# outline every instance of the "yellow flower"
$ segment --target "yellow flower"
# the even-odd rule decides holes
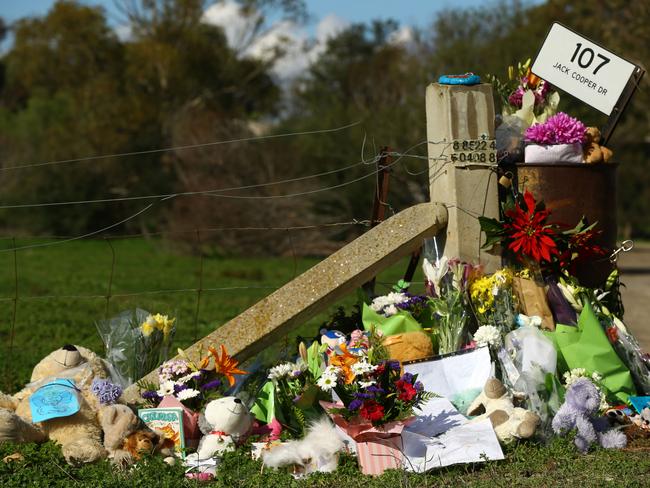
[[[146,337],[150,336],[151,334],[154,330],[154,326],[151,322],[147,321],[145,321],[141,326],[141,330],[143,335]]]

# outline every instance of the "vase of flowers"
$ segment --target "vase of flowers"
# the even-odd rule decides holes
[[[583,150],[582,145],[586,140],[586,127],[578,120],[560,111],[555,115],[547,119],[544,123],[536,124],[526,129],[525,139],[528,144],[525,149],[525,163],[552,163],[556,162],[573,163],[583,163]]]

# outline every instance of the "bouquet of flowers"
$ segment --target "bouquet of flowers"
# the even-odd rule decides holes
[[[449,260],[443,256],[434,265],[425,258],[423,265],[427,289],[432,296],[429,299],[434,327],[434,332],[437,336],[440,355],[458,351],[465,340],[470,319],[468,296],[467,292],[469,284],[480,271],[480,267],[454,260]]]
[[[308,349],[303,342],[299,346],[299,358],[294,362],[285,362],[272,367],[268,371],[268,382],[262,387],[262,391],[251,411],[258,419],[270,424],[275,420],[292,433],[300,435],[304,434],[307,420],[316,418],[323,413],[317,406],[317,401],[327,398],[316,384],[321,375],[322,353],[326,346],[321,346],[315,341]]]
[[[413,410],[431,398],[432,394],[425,392],[422,383],[417,381],[417,376],[409,373],[400,374],[401,367],[399,362],[388,360],[373,366],[365,356],[355,356],[345,350],[343,360],[338,362],[341,366],[331,364],[326,368],[318,382],[318,386],[324,391],[334,390],[343,403],[343,407],[328,408],[330,414],[339,415],[348,422],[369,423],[377,428],[390,422],[407,420],[413,416]]]
[[[175,331],[175,319],[162,314],[152,314],[140,309],[126,311],[109,320],[97,322],[97,328],[106,348],[106,359],[112,366],[117,380],[124,389],[160,365],[166,359]]]
[[[503,334],[508,333],[513,327],[515,323],[515,311],[516,305],[512,290],[513,274],[510,269],[504,268],[488,276],[483,276],[474,280],[469,287],[471,301],[477,321],[481,326],[493,325]]]
[[[538,77],[531,72],[531,59],[529,58],[523,63],[519,62],[517,67],[508,66],[508,78],[504,83],[493,75],[488,75],[488,79],[492,84],[501,101],[503,115],[513,115],[524,116],[529,127],[534,122],[543,122],[556,111],[559,100],[559,95],[548,82]]]
[[[502,209],[503,219],[499,220],[485,217],[479,217],[481,228],[486,233],[486,241],[482,248],[489,249],[499,243],[509,256],[512,263],[519,263],[534,270],[551,271],[550,274],[559,275],[565,272],[570,272],[579,260],[588,260],[607,254],[605,250],[594,242],[598,232],[594,229],[596,224],[586,225],[584,218],[573,229],[563,230],[560,225],[547,222],[552,211],[545,208],[544,202],[537,202],[527,189],[523,195],[519,193],[505,201]]]
[[[208,354],[202,358],[198,364],[190,360],[181,349],[177,350],[181,359],[175,359],[165,362],[158,370],[159,385],[149,384],[141,384],[141,397],[152,406],[156,406],[165,397],[173,397],[181,403],[191,409],[197,411],[201,410],[209,401],[222,396],[236,383],[234,375],[247,374],[247,372],[239,369],[237,361],[228,355],[225,346],[221,345],[220,352],[212,346],[208,346]]]

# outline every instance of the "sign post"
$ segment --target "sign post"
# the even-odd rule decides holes
[[[603,136],[603,144],[606,144],[627,104],[631,98],[641,78],[645,72],[642,68],[626,60],[588,39],[578,34],[559,23],[553,23],[543,44],[531,68],[532,73],[611,117],[602,132]]]

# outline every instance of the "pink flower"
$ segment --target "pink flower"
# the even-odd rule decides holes
[[[527,129],[525,135],[526,141],[544,145],[553,144],[563,144],[584,143],[586,138],[586,127],[578,120],[569,116],[566,113],[560,112],[549,118],[545,123],[532,126]]]

